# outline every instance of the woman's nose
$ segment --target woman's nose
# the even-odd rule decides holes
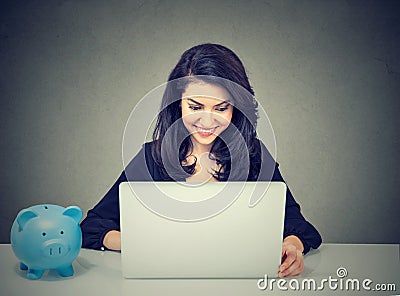
[[[201,113],[200,122],[202,124],[204,128],[211,128],[213,123],[214,123],[214,116],[213,112],[205,111]]]

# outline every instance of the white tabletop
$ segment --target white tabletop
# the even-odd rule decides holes
[[[58,295],[202,295],[259,295],[287,293],[295,295],[400,295],[400,278],[399,245],[333,244],[323,244],[318,250],[314,250],[305,256],[305,269],[300,277],[290,277],[280,284],[284,289],[278,287],[277,283],[268,278],[268,285],[265,290],[259,289],[256,279],[168,279],[144,280],[124,279],[121,272],[120,253],[108,251],[104,252],[82,249],[78,257],[73,264],[75,272],[74,276],[67,278],[60,277],[55,271],[46,272],[40,280],[33,281],[26,278],[26,271],[19,270],[19,261],[14,255],[10,245],[0,245],[0,295]],[[316,289],[323,286],[323,290],[311,292],[307,289],[308,283],[312,280],[316,282]],[[373,291],[377,284],[385,284],[378,286],[392,290],[395,284],[396,291]],[[354,291],[350,280],[358,281],[360,285],[360,291]],[[338,268],[346,268],[347,276],[340,277],[337,273]],[[305,289],[301,291],[295,291],[297,281],[300,288],[304,285]],[[363,281],[372,290],[368,291],[362,287]],[[345,290],[347,280],[350,291]],[[331,277],[331,288],[328,281]],[[339,287],[342,281],[343,288]]]

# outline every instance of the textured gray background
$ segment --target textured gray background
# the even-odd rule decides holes
[[[16,1],[0,4],[0,120],[1,124],[0,185],[0,242],[8,242],[11,223],[19,210],[31,205],[48,202],[63,205],[78,205],[85,211],[90,208],[103,196],[122,170],[121,144],[124,125],[136,102],[151,89],[164,82],[183,51],[194,45],[205,42],[216,42],[230,47],[242,58],[257,96],[269,115],[277,137],[277,156],[283,174],[306,216],[320,231],[325,242],[400,243],[398,190],[399,169],[400,17],[399,1],[218,1],[187,1],[31,1]]]

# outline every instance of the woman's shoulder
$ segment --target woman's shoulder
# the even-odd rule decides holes
[[[272,162],[276,162],[274,157],[270,151],[267,147],[263,142],[263,141],[257,138],[256,141],[257,141],[260,148],[260,151],[262,156],[262,160],[265,161]]]
[[[156,141],[148,141],[150,142],[146,142],[142,145],[142,149],[141,153],[145,154],[144,155],[145,160],[148,167],[152,167],[154,166],[156,162],[153,156],[152,150],[156,147],[153,147],[156,145]]]
[[[143,148],[147,164],[148,162],[153,163],[155,161],[153,156],[152,151],[155,147],[156,144],[157,146],[157,141],[153,141],[146,142],[142,145],[142,149]]]
[[[261,164],[258,179],[260,181],[268,181],[273,180],[279,165],[276,161],[271,153],[267,147],[261,140],[257,139],[258,143],[259,142],[261,158],[260,156]]]
[[[161,148],[156,146],[160,144],[159,143],[157,139],[152,141],[143,143],[144,156],[146,163],[147,169],[149,170],[153,180],[156,181],[166,181],[170,179],[166,177],[165,177],[163,173],[162,168],[158,163],[154,157],[154,155],[153,151],[154,151]]]
[[[152,156],[152,151],[153,142],[145,142],[137,153],[134,157],[128,164],[125,168],[125,172],[126,176],[129,181],[151,181],[158,177],[159,172],[158,171],[157,166]]]

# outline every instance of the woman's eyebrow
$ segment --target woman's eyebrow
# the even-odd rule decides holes
[[[205,105],[201,103],[196,101],[195,100],[191,98],[187,98],[187,100],[192,101],[192,102],[201,106],[203,106]],[[220,103],[219,103],[214,106],[215,107],[222,105],[226,103],[230,103],[230,100],[229,99],[224,101]]]
[[[203,106],[204,106],[202,103],[198,102],[191,98],[187,98],[187,100],[191,101],[196,104]]]
[[[229,103],[231,102],[229,98],[228,100],[226,100],[220,103],[215,105],[215,107],[222,105],[226,103],[230,104]]]

